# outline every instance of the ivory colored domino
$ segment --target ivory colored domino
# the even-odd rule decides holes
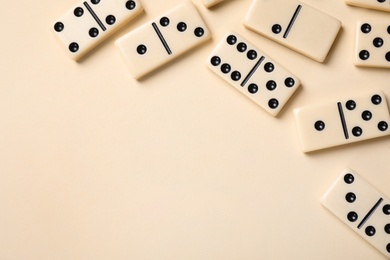
[[[206,25],[202,19],[195,6],[189,2],[180,5],[163,15],[130,32],[116,41],[116,45],[125,61],[128,66],[130,72],[134,78],[138,79],[193,48],[209,39],[211,35]]]
[[[360,236],[383,254],[390,260],[390,200],[388,198],[355,172],[347,168],[324,195],[321,199],[321,203],[331,212]]]
[[[295,76],[265,54],[251,43],[235,32],[229,32],[218,44],[208,58],[206,63],[210,70],[211,70],[273,116],[276,116],[294,93],[300,85],[300,80]]]
[[[381,91],[371,91],[373,92],[342,98],[337,100],[295,109],[294,113],[299,135],[301,145],[304,152],[308,152],[334,146],[385,136],[390,134],[389,124],[390,120],[389,112],[385,96]]]
[[[335,18],[320,11],[299,1],[293,0],[254,0],[244,20],[244,25],[248,28],[266,37],[298,52],[316,61],[320,62],[324,61],[341,27],[341,22]]]
[[[213,6],[221,2],[226,1],[224,0],[203,0],[204,5],[208,8]]]
[[[374,23],[370,22],[358,22],[356,30],[356,40],[354,62],[356,66],[371,67],[390,68],[390,23],[378,22]]]
[[[345,0],[346,4],[353,6],[356,6],[365,8],[378,10],[383,11],[390,12],[390,1],[388,0]]]
[[[72,59],[77,60],[88,52],[125,24],[138,15],[143,11],[143,6],[139,0],[87,0],[80,2],[69,10],[55,22],[52,29],[62,45]]]

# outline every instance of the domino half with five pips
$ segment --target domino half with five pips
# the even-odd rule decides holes
[[[321,203],[331,212],[368,242],[388,258],[390,258],[390,201],[388,198],[355,172],[348,169],[341,174],[341,175],[324,195],[321,199]]]
[[[143,7],[139,0],[88,0],[80,2],[68,11],[54,23],[53,30],[55,34],[72,59],[77,60],[88,52],[125,24],[143,11]]]
[[[302,148],[304,152],[312,151],[334,146],[351,143],[368,139],[389,135],[390,131],[389,127],[390,117],[386,99],[382,91],[371,92],[314,105],[295,109],[294,113]]]
[[[207,59],[206,63],[210,70],[211,70],[223,79],[272,115],[276,116],[296,90],[300,85],[300,80],[248,41],[241,36],[234,32],[229,32],[221,40]]]
[[[335,18],[320,11],[299,1],[293,0],[254,0],[252,5],[244,20],[244,25],[248,28],[283,45],[292,49],[310,58],[319,62],[324,61],[341,27],[341,22]]]
[[[174,59],[198,45],[210,39],[211,35],[206,25],[194,5],[190,1],[180,5],[163,15],[143,25],[120,38],[116,41],[116,45],[125,61],[133,77],[137,79],[149,73],[157,68]]]

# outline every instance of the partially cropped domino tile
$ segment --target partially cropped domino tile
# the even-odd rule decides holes
[[[345,0],[345,2],[349,5],[355,6],[372,9],[390,12],[390,0]]]
[[[129,68],[131,74],[137,79],[149,73],[157,68],[174,59],[198,45],[209,39],[211,35],[206,25],[202,19],[195,6],[191,2],[186,2],[176,7],[167,13],[149,22],[125,35],[116,41],[116,45]]]
[[[307,152],[321,149],[383,136],[390,134],[389,124],[390,120],[389,112],[385,96],[381,91],[374,91],[369,93],[357,95],[353,95],[345,98],[341,98],[333,101],[297,109],[294,110],[294,114],[302,148],[304,152]]]
[[[215,5],[224,1],[226,0],[203,0],[204,5],[209,8],[210,7],[214,6]]]
[[[133,18],[142,12],[143,8],[139,0],[89,0],[80,2],[68,11],[54,23],[53,30],[57,37],[72,59],[78,60],[89,51]]]
[[[215,48],[206,61],[207,65],[211,70],[272,115],[276,116],[296,90],[300,84],[300,80],[295,76],[269,57],[256,47],[241,36],[234,32],[230,32],[224,37]]]
[[[390,23],[381,23],[359,22],[356,29],[356,38],[355,57],[354,61],[356,66],[371,67],[375,67],[390,68]]]
[[[310,58],[319,62],[324,61],[341,27],[341,22],[335,18],[322,12],[299,1],[293,0],[254,0],[252,5],[248,13],[245,18],[244,25],[248,28],[283,45],[292,49]]]
[[[331,212],[373,246],[388,258],[390,258],[390,201],[388,198],[355,172],[351,170],[346,170],[341,175],[325,194],[321,199],[321,203]]]

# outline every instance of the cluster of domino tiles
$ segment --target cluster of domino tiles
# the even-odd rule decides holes
[[[303,152],[308,152],[330,147],[383,136],[390,134],[390,117],[385,95],[382,91],[378,90],[293,110]],[[276,116],[301,84],[299,78],[290,72],[254,44],[248,41],[236,32],[230,31],[220,41],[206,60],[206,64],[210,70],[273,116]],[[191,2],[186,2],[117,39],[115,43],[134,78],[139,79],[211,38],[211,34],[195,6]],[[302,54],[318,62],[324,61],[341,27],[341,22],[335,18],[297,0],[254,0],[244,20],[245,27],[259,34]],[[322,199],[322,204],[390,259],[390,207],[388,199],[350,169],[329,189]],[[77,4],[54,23],[53,31],[72,59],[78,60],[101,42],[143,11],[141,0],[86,0]],[[390,67],[390,51],[386,50],[390,32],[390,26],[385,23],[373,23],[363,21],[357,23],[354,65],[366,67]],[[389,0],[345,0],[346,4],[390,12]],[[226,0],[202,0],[204,5],[209,8]],[[352,186],[359,195],[349,190]],[[367,199],[360,199],[362,193]]]

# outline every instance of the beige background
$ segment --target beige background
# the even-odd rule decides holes
[[[343,27],[325,63],[318,63],[243,28],[242,21],[252,0],[234,0],[225,2],[210,10],[206,9],[199,0],[194,1],[213,34],[212,40],[139,82],[131,78],[114,45],[114,40],[140,25],[179,4],[182,0],[142,0],[146,11],[78,63],[68,58],[50,31],[53,21],[77,2],[54,0],[26,1],[4,1],[0,10],[2,38],[0,52],[0,259],[338,259],[384,259],[382,255],[320,205],[319,198],[345,167],[351,167],[390,197],[390,138],[386,137],[308,154],[301,153],[292,112],[293,108],[343,96],[368,89],[382,89],[390,97],[390,74],[388,70],[356,68],[352,63],[356,20],[388,19],[390,14],[348,6],[341,0],[307,0],[303,1],[342,20]],[[237,31],[298,76],[302,82],[302,87],[287,105],[278,118],[273,118],[206,68],[205,59],[222,36],[230,29]]]

